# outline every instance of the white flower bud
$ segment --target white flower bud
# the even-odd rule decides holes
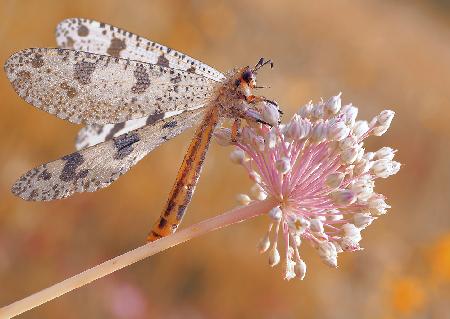
[[[357,213],[353,215],[353,221],[356,227],[360,228],[358,229],[363,229],[370,225],[375,218],[368,213]]]
[[[331,174],[326,177],[325,184],[332,190],[338,189],[344,179],[345,176],[346,175],[340,172],[336,172]]]
[[[323,103],[319,103],[313,106],[310,114],[312,118],[317,120],[319,119],[323,119],[324,117],[324,105]]]
[[[337,266],[337,252],[336,248],[333,243],[332,243],[328,241],[321,241],[318,246],[318,253],[323,262],[328,266],[336,268]]]
[[[284,272],[285,274],[284,279],[286,280],[290,280],[296,277],[295,268],[296,263],[289,257],[287,257],[284,266]]]
[[[356,200],[357,199],[355,195],[351,190],[345,189],[341,189],[331,193],[331,196],[335,203],[342,206],[349,205],[353,204]]]
[[[318,233],[323,233],[324,231],[324,229],[322,221],[319,219],[313,219],[312,218],[310,227],[311,231]]]
[[[264,152],[265,148],[265,141],[263,137],[261,136],[254,136],[253,140],[253,144],[256,148],[258,150],[261,152]]]
[[[244,194],[238,194],[237,196],[236,194],[236,199],[238,202],[240,204],[244,206],[248,205],[251,201],[251,199],[248,195]]]
[[[257,247],[260,254],[264,253],[269,249],[270,245],[270,236],[269,231],[260,241]]]
[[[267,198],[267,194],[262,187],[258,184],[254,184],[251,188],[250,190],[251,194],[253,197],[254,198],[261,201],[266,199]]]
[[[352,164],[357,158],[359,154],[359,147],[356,146],[354,147],[342,150],[341,155],[341,159],[343,163],[348,164]]]
[[[332,221],[336,221],[341,220],[343,219],[343,215],[341,214],[339,210],[335,209],[333,209],[327,212],[327,220]]]
[[[399,170],[401,165],[399,162],[382,159],[375,161],[371,169],[371,172],[376,176],[382,178],[386,178],[392,175],[395,175]]]
[[[324,107],[327,112],[332,114],[336,114],[340,111],[341,107],[341,93],[342,95],[341,91],[338,95],[332,97],[326,102],[325,103]]]
[[[381,159],[386,160],[391,160],[394,158],[396,151],[389,147],[383,147],[376,152],[375,153],[375,158],[381,160]]]
[[[341,150],[344,150],[355,147],[356,146],[358,142],[355,136],[349,136],[343,139],[343,140],[339,142],[339,146]]]
[[[311,133],[311,140],[316,143],[319,143],[323,141],[327,138],[328,134],[328,127],[326,123],[322,122],[317,122],[314,126]]]
[[[277,207],[273,207],[268,213],[269,217],[276,221],[279,221],[282,217],[282,211],[279,206],[275,206]]]
[[[288,158],[284,157],[275,162],[275,166],[278,172],[282,174],[286,174],[291,168],[290,161]]]
[[[360,121],[356,121],[353,127],[352,131],[355,136],[359,139],[369,130],[369,126],[368,122],[363,120],[358,120]]]
[[[375,153],[373,152],[366,152],[363,157],[363,158],[368,160],[371,161],[374,159],[375,155]]]
[[[348,104],[348,105],[343,106],[341,110],[341,113],[344,114],[344,119],[345,123],[350,127],[353,127],[354,124],[358,113],[358,108],[354,107],[352,104]]]
[[[275,246],[270,250],[269,255],[269,265],[272,267],[276,266],[280,261],[280,255],[276,247]]]
[[[278,108],[273,104],[264,102],[263,104],[262,111],[261,115],[263,120],[273,126],[277,126],[279,122],[280,116]]]
[[[242,165],[244,163],[245,159],[245,154],[243,150],[236,148],[238,149],[233,150],[230,154],[230,159],[233,163]]]
[[[256,172],[255,171],[251,171],[249,174],[250,179],[254,181],[256,183],[261,183],[261,179],[260,175]]]
[[[393,118],[395,114],[396,113],[390,110],[384,110],[376,117],[376,121],[373,128],[372,133],[372,134],[376,136],[380,136],[384,134],[389,128]]]
[[[275,148],[277,141],[277,136],[273,129],[271,129],[267,134],[266,138],[265,139],[265,144],[267,148],[271,149]]]
[[[355,242],[358,243],[362,238],[360,231],[359,227],[358,229],[354,224],[347,223],[342,226],[342,229],[344,233],[344,237],[347,237],[351,239]]]
[[[341,240],[340,245],[343,251],[345,251],[349,252],[359,250],[361,249],[358,243],[353,238],[349,237],[343,237]]]
[[[231,134],[231,130],[227,128],[219,128],[214,131],[214,136],[218,144],[222,146],[228,146],[232,144]]]
[[[368,204],[369,211],[374,215],[377,216],[381,215],[386,214],[388,208],[392,207],[386,203],[383,196],[378,194],[373,194],[369,199],[367,204]]]
[[[302,259],[298,259],[300,260],[297,260],[295,265],[294,267],[294,271],[297,277],[301,280],[303,280],[306,274],[306,272],[307,268],[305,263]]]
[[[328,139],[332,141],[340,141],[347,137],[349,135],[350,131],[350,130],[345,123],[341,121],[338,121],[329,126],[328,131]]]
[[[357,199],[363,201],[367,201],[371,196],[373,192],[374,187],[374,183],[371,179],[367,178],[361,178],[351,183],[350,188],[355,195],[356,195]]]
[[[372,162],[368,160],[363,157],[363,158],[356,163],[353,171],[356,176],[364,174],[368,172],[372,166],[373,162]]]
[[[313,107],[312,101],[310,101],[302,107],[300,109],[298,113],[297,114],[301,116],[303,118],[310,118]]]

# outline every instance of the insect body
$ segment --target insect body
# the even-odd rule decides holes
[[[78,150],[55,161],[44,164],[26,173],[12,186],[12,193],[26,200],[44,201],[65,198],[77,192],[94,191],[109,185],[159,145],[183,132],[187,128],[194,126],[198,127],[181,166],[166,206],[160,218],[149,235],[149,240],[153,240],[175,231],[192,197],[214,129],[225,118],[235,119],[235,131],[240,119],[262,122],[258,103],[266,99],[252,95],[257,70],[269,62],[262,60],[253,68],[246,67],[235,70],[226,75],[182,53],[104,23],[83,19],[67,19],[58,25],[56,35],[59,48],[46,48],[26,49],[11,56],[5,64],[5,71],[16,92],[29,103],[40,109],[73,123],[82,123],[86,125],[78,134],[76,146]]]

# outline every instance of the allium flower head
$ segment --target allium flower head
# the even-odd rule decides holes
[[[232,141],[230,131],[226,129],[219,130],[216,134],[222,145],[231,143],[237,147],[231,154],[231,160],[235,163],[244,166],[250,177],[255,183],[251,190],[251,197],[255,200],[262,200],[269,196],[279,204],[268,212],[271,219],[268,232],[261,240],[258,247],[261,253],[268,252],[270,265],[274,266],[283,261],[285,280],[297,277],[303,279],[306,272],[306,265],[301,258],[300,247],[302,242],[307,242],[314,247],[324,263],[332,267],[337,267],[337,257],[340,252],[360,250],[361,231],[390,208],[383,195],[374,192],[374,182],[377,177],[386,178],[397,173],[400,168],[400,163],[393,161],[395,150],[386,146],[375,152],[365,152],[363,140],[371,135],[380,136],[388,130],[395,113],[389,110],[383,111],[369,122],[357,119],[358,109],[350,104],[342,106],[340,94],[326,101],[321,101],[317,104],[307,103],[288,123],[275,126],[249,124],[241,129],[236,141]],[[262,113],[272,117],[264,120],[269,123],[278,123],[277,112],[269,110]],[[237,196],[242,204],[248,204],[252,199],[247,195]],[[284,240],[283,253],[279,252],[278,242],[280,237]],[[265,108],[274,108],[272,104],[264,104]]]

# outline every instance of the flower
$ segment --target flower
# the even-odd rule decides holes
[[[337,267],[338,254],[345,251],[360,251],[361,232],[390,207],[385,201],[385,197],[374,192],[375,179],[388,177],[397,173],[401,164],[393,160],[396,151],[388,147],[384,147],[375,152],[365,152],[363,141],[370,136],[381,136],[387,131],[395,114],[389,110],[383,111],[369,122],[357,120],[358,108],[350,104],[341,106],[341,93],[327,100],[314,104],[310,102],[300,109],[288,123],[278,125],[275,112],[272,105],[262,112],[263,117],[269,117],[266,122],[274,126],[251,123],[239,130],[237,138],[231,140],[231,130],[221,129],[215,133],[221,145],[233,144],[235,148],[230,157],[233,162],[244,167],[255,184],[251,190],[251,198],[239,194],[240,202],[247,204],[252,200],[263,200],[268,197],[275,198],[277,205],[267,213],[271,220],[268,231],[260,241],[258,248],[261,253],[268,252],[270,267],[283,262],[284,278],[288,280],[296,277],[303,279],[306,272],[306,263],[301,259],[300,246],[302,242],[310,243],[325,264],[331,267]],[[280,257],[278,241],[280,237],[284,239],[284,251]]]

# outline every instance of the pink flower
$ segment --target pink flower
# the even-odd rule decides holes
[[[296,277],[303,279],[306,272],[306,265],[301,258],[300,246],[303,241],[312,245],[317,251],[324,263],[332,267],[337,267],[337,257],[340,252],[360,250],[361,231],[380,215],[384,214],[389,206],[385,202],[383,195],[374,193],[375,179],[379,177],[386,178],[397,173],[400,168],[400,163],[393,161],[395,150],[385,147],[376,152],[365,152],[362,141],[370,135],[379,136],[385,133],[389,127],[394,115],[393,111],[385,110],[369,122],[356,120],[358,109],[351,105],[341,106],[340,94],[327,101],[305,105],[288,123],[273,127],[251,124],[242,128],[239,133],[237,140],[233,143],[229,129],[221,129],[216,133],[222,145],[232,144],[237,147],[231,154],[232,161],[245,167],[255,184],[250,193],[254,200],[262,200],[268,197],[276,199],[278,205],[268,212],[271,219],[268,231],[259,244],[260,253],[268,252],[270,266],[276,266],[283,257],[284,275],[287,280]],[[284,240],[284,250],[281,258],[278,246],[278,241],[280,237]],[[241,204],[248,204],[252,199],[247,195],[240,195]],[[274,118],[275,114],[272,110],[265,113]],[[267,123],[277,123],[277,119],[270,118]]]

